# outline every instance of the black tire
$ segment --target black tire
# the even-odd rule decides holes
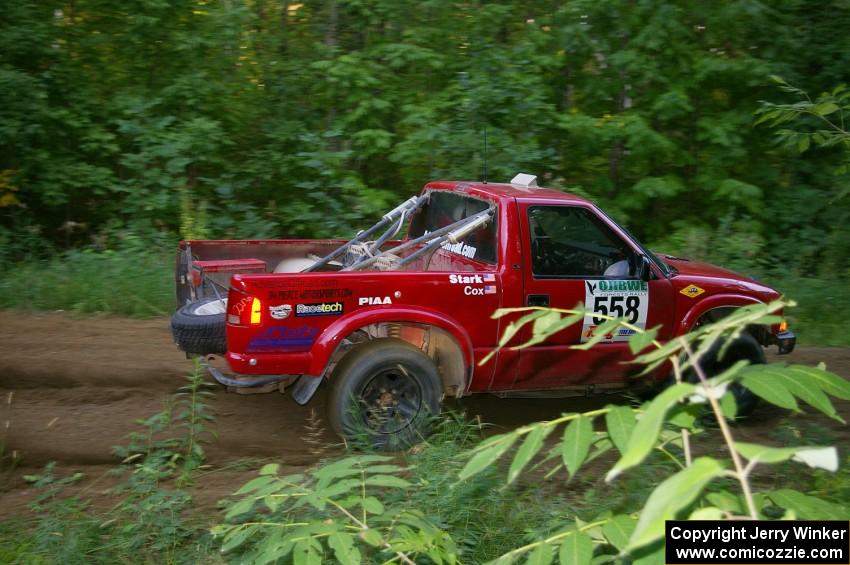
[[[383,450],[400,450],[416,444],[430,434],[433,417],[439,414],[442,394],[440,381],[436,368],[430,359],[419,350],[402,341],[394,339],[382,339],[365,344],[347,354],[333,372],[328,402],[328,420],[333,430],[344,438],[353,440],[364,439],[375,448]]]
[[[226,300],[220,300],[216,298],[207,298],[183,306],[174,313],[171,319],[171,328],[174,339],[179,348],[188,353],[201,355],[214,354],[222,354],[226,352],[225,313],[216,311],[216,303],[223,302],[226,306]]]
[[[766,362],[763,349],[753,336],[748,334],[743,334],[737,338],[723,351],[723,342],[718,342],[713,345],[701,360],[699,364],[708,378],[721,374],[740,360],[746,360],[753,364],[762,364]],[[736,418],[740,419],[749,417],[755,409],[759,400],[757,396],[739,383],[734,383],[729,386],[737,405],[737,411]],[[695,372],[689,371],[684,376],[688,382],[698,382]]]

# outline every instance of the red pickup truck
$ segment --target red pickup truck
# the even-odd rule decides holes
[[[659,339],[667,340],[744,305],[775,300],[780,293],[750,278],[704,263],[652,253],[597,206],[580,197],[540,187],[531,175],[517,175],[510,184],[479,182],[433,182],[350,241],[299,240],[181,241],[176,270],[179,307],[171,322],[176,341],[189,354],[223,354],[231,371],[209,368],[217,380],[232,388],[280,388],[291,385],[296,401],[306,404],[324,378],[330,382],[328,422],[343,436],[367,435],[379,447],[404,446],[424,436],[445,395],[493,393],[503,396],[565,396],[616,391],[648,379],[631,379],[643,368],[629,363],[628,330],[622,329],[587,351],[570,347],[589,338],[601,321],[592,315],[541,343],[521,350],[501,348],[484,363],[513,317],[490,318],[497,308],[528,306],[571,308],[583,302],[592,312],[622,317],[641,329],[660,326]],[[782,353],[792,351],[796,338],[784,327],[753,328],[720,360],[705,361],[717,371],[741,358],[763,363],[763,347],[776,344]],[[669,369],[661,367],[648,377],[650,382],[666,379]],[[530,336],[530,328],[515,335],[508,345],[524,343]],[[405,239],[394,239],[405,224],[409,226]],[[739,406],[751,404],[742,389]]]

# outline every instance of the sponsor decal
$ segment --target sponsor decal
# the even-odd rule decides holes
[[[338,299],[350,297],[353,293],[350,288],[320,288],[316,289],[293,289],[273,291],[268,294],[271,299],[288,300],[318,299],[319,300]]]
[[[680,290],[680,293],[684,295],[689,297],[694,298],[706,292],[704,289],[692,284]]]
[[[585,316],[580,341],[585,342],[591,339],[595,334],[596,328],[607,320],[604,316],[622,318],[631,325],[641,329],[646,328],[649,300],[649,288],[646,281],[634,280],[585,280],[585,306],[589,311]],[[636,331],[620,327],[604,336],[603,342],[625,342]]]
[[[268,293],[271,300],[296,300],[300,298],[300,291],[296,290],[281,290],[277,291],[273,290]]]
[[[295,313],[296,317],[318,316],[335,316],[343,314],[344,306],[342,302],[324,302],[322,303],[317,303],[297,304],[295,308]]]
[[[587,292],[591,295],[596,295],[596,291],[609,294],[620,292],[621,293],[644,293],[648,292],[648,286],[647,282],[638,280],[615,280],[611,281],[603,280],[598,281],[585,281]]]
[[[308,348],[312,345],[319,333],[318,328],[306,325],[292,328],[282,327],[270,327],[252,337],[248,344],[247,352],[259,352],[280,349]]]
[[[289,304],[284,304],[276,306],[269,306],[269,310],[270,316],[274,319],[279,320],[286,319],[291,313],[293,307]]]
[[[318,288],[335,287],[339,286],[339,280],[323,277],[302,277],[272,277],[253,280],[251,282],[252,287],[272,289],[305,288]],[[297,273],[290,273],[294,275]]]
[[[590,325],[583,333],[583,342],[593,337],[595,333],[595,330],[600,326],[596,325]],[[636,333],[635,330],[624,328],[618,328],[616,331],[616,337],[628,337]],[[613,341],[615,336],[613,332],[608,332],[605,336],[605,340],[609,341]]]
[[[383,297],[360,297],[358,300],[358,305],[375,305],[392,304],[392,299],[388,296]]]
[[[477,251],[476,247],[468,245],[462,242],[458,242],[453,244],[449,242],[445,242],[440,246],[445,250],[455,254],[463,256],[471,259],[474,258]]]

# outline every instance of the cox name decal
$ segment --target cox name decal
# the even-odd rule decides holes
[[[470,296],[479,296],[491,294],[496,294],[496,287],[492,285],[485,285],[482,287],[475,287],[467,285],[463,290],[464,294]]]

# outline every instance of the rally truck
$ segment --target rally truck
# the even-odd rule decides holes
[[[425,435],[444,397],[488,393],[506,397],[567,396],[620,391],[639,382],[662,382],[670,373],[663,365],[642,379],[633,378],[644,369],[633,362],[627,339],[634,330],[621,327],[589,350],[571,347],[591,338],[603,315],[625,318],[633,328],[659,328],[658,338],[665,341],[746,305],[770,302],[781,294],[754,279],[705,263],[653,253],[595,204],[577,196],[537,186],[536,177],[520,173],[509,183],[435,181],[350,240],[269,240],[181,241],[177,255],[176,278],[179,307],[171,321],[176,343],[189,354],[226,359],[208,368],[217,381],[238,392],[290,389],[297,403],[306,404],[323,381],[329,383],[328,422],[339,435],[367,437],[378,447],[407,446]],[[589,311],[583,320],[539,343],[518,350],[509,347],[529,341],[531,327],[518,331],[504,347],[497,347],[508,324],[518,316],[492,317],[496,309],[528,306],[572,309],[581,302]],[[783,325],[753,328],[725,348],[724,358],[702,360],[708,372],[717,372],[743,358],[754,363],[764,362],[764,346],[777,345],[781,354],[793,350],[796,337]],[[739,410],[748,410],[755,400],[745,389],[737,391]]]

